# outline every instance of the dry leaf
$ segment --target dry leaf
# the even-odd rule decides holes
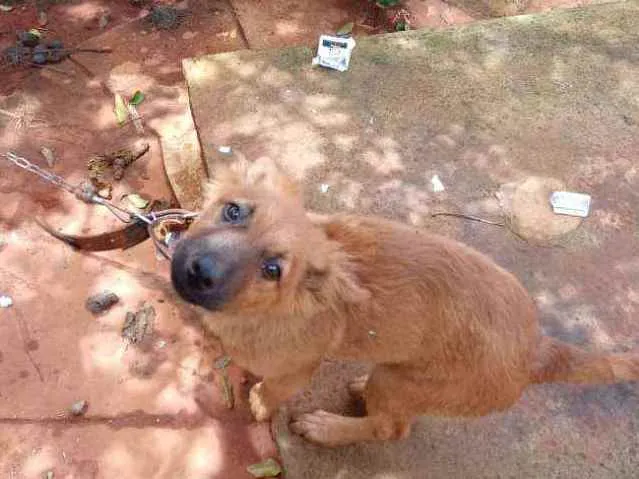
[[[263,462],[251,465],[247,467],[247,471],[256,478],[275,477],[282,473],[282,469],[278,462],[274,458],[269,458]]]
[[[114,110],[118,124],[123,125],[127,120],[129,113],[127,106],[124,100],[121,95],[115,93],[115,106]]]
[[[42,146],[40,152],[41,150],[41,153],[45,159],[49,168],[51,168],[55,165],[56,159],[54,154],[52,150],[46,146]]]
[[[348,22],[339,29],[336,33],[337,36],[343,36],[351,34],[353,30],[354,26],[354,22]]]
[[[127,197],[126,198],[129,203],[136,208],[141,210],[147,207],[149,203],[149,200],[142,198],[140,195],[136,194],[129,194],[125,196]]]

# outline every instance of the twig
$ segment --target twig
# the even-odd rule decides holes
[[[431,214],[431,217],[444,216],[449,216],[462,218],[486,224],[503,227],[506,225],[501,222],[496,222],[484,219],[476,216],[459,213],[447,212],[439,212]]]
[[[56,72],[62,74],[70,76],[74,76],[76,75],[72,72],[65,71],[50,65],[42,65],[31,62],[26,63],[33,67],[34,67],[51,70]]]
[[[29,361],[36,372],[41,382],[44,382],[44,377],[41,370],[39,366],[31,354],[28,339],[28,329],[21,314],[18,310],[15,310],[15,317],[18,328],[18,332],[23,343],[23,348],[26,355]]]

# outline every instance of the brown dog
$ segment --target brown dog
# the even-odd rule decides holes
[[[264,379],[250,390],[250,406],[257,420],[267,420],[283,401],[307,384],[323,357],[371,361],[375,365],[369,377],[354,379],[350,391],[364,398],[368,415],[357,419],[319,411],[296,418],[291,429],[315,443],[332,446],[367,440],[384,440],[408,436],[413,418],[418,415],[479,416],[513,406],[529,383],[553,382],[600,383],[639,379],[639,355],[606,355],[590,353],[540,334],[535,305],[517,279],[483,255],[462,244],[406,225],[373,218],[350,216],[314,218],[306,214],[299,190],[274,164],[266,161],[242,162],[220,171],[212,185],[210,202],[185,239],[178,244],[172,262],[172,279],[175,289],[187,301],[205,308],[204,323],[221,341],[236,363]]]

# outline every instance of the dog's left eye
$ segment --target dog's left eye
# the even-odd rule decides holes
[[[280,279],[281,275],[281,267],[277,258],[271,258],[264,261],[262,265],[262,276],[266,279],[272,281],[276,281]]]

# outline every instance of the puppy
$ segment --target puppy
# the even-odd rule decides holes
[[[257,421],[268,420],[281,403],[307,384],[323,358],[365,361],[375,364],[370,376],[352,380],[350,390],[365,401],[367,416],[355,418],[319,411],[294,418],[291,429],[312,442],[333,447],[361,441],[398,439],[408,436],[414,418],[419,415],[478,416],[507,409],[517,402],[527,385],[548,382],[606,383],[639,379],[639,355],[610,355],[591,353],[541,335],[535,305],[519,281],[484,255],[460,243],[406,225],[375,218],[344,215],[317,217],[306,214],[300,190],[273,162],[262,160],[251,163],[244,161],[221,168],[211,186],[208,206],[176,248],[172,261],[172,284],[183,299],[204,309],[204,323],[219,339],[237,364],[263,379],[250,390],[250,406]]]

